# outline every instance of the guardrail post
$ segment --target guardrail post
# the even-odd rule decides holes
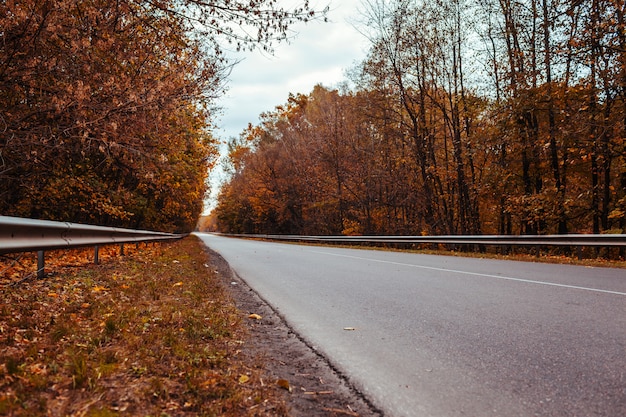
[[[99,263],[99,246],[97,245],[95,245],[94,250],[94,264],[98,265]]]
[[[124,256],[124,244],[122,244],[124,243],[120,244],[120,256]]]
[[[38,251],[37,254],[37,279],[41,279],[45,277],[44,264],[45,266],[45,255],[44,251]]]

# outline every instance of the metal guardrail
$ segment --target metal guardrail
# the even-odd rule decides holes
[[[29,219],[5,216],[0,216],[0,254],[24,252],[39,252],[38,276],[43,276],[43,251],[61,249],[94,246],[95,250],[95,261],[97,264],[98,256],[97,248],[102,245],[162,241],[181,238],[187,235],[140,230],[96,226],[73,223]]]
[[[544,235],[483,235],[471,236],[459,235],[437,236],[308,236],[265,234],[229,234],[225,236],[276,240],[297,241],[323,243],[376,243],[437,244],[466,244],[489,245],[518,246],[591,246],[601,247],[610,246],[626,246],[626,234],[604,234],[600,235],[592,234]]]

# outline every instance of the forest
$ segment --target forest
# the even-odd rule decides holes
[[[302,6],[286,10],[275,0],[251,1],[219,0],[207,2],[199,0],[8,0],[0,2],[0,215],[189,233],[196,226],[208,186],[207,176],[217,157],[217,139],[212,135],[218,98],[222,95],[229,65],[226,51],[259,48],[271,52],[274,43],[285,39],[292,23],[318,17],[305,1]]]
[[[319,84],[308,94],[291,94],[286,103],[262,115],[259,125],[252,125],[230,142],[226,168],[230,176],[221,189],[216,215],[220,231],[239,233],[283,233],[325,235],[391,234],[406,235],[620,233],[626,231],[626,4],[621,0],[362,0],[361,29],[372,45],[366,58],[347,72],[344,84],[330,89]]]

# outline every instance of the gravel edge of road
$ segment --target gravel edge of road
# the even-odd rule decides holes
[[[285,319],[235,272],[221,255],[204,245],[205,249],[210,256],[212,265],[222,279],[237,307],[245,316],[245,325],[249,335],[242,348],[242,353],[251,357],[259,357],[266,366],[264,370],[273,384],[280,380],[288,382],[289,390],[284,389],[285,401],[293,417],[349,416],[370,417],[383,417],[384,413],[374,405],[327,359],[291,328]],[[250,314],[261,315],[261,319],[248,318]]]

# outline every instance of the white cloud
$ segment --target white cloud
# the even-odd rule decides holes
[[[329,23],[315,21],[297,25],[293,29],[297,34],[289,43],[278,45],[272,57],[257,51],[233,55],[232,59],[243,59],[233,69],[230,79],[227,95],[220,103],[223,108],[223,115],[218,123],[221,128],[217,135],[225,139],[236,136],[250,123],[256,124],[260,113],[273,110],[275,106],[285,103],[290,93],[309,93],[317,83],[332,87],[344,79],[344,71],[366,56],[367,40],[346,20],[355,19],[359,0],[342,0],[330,4]]]

